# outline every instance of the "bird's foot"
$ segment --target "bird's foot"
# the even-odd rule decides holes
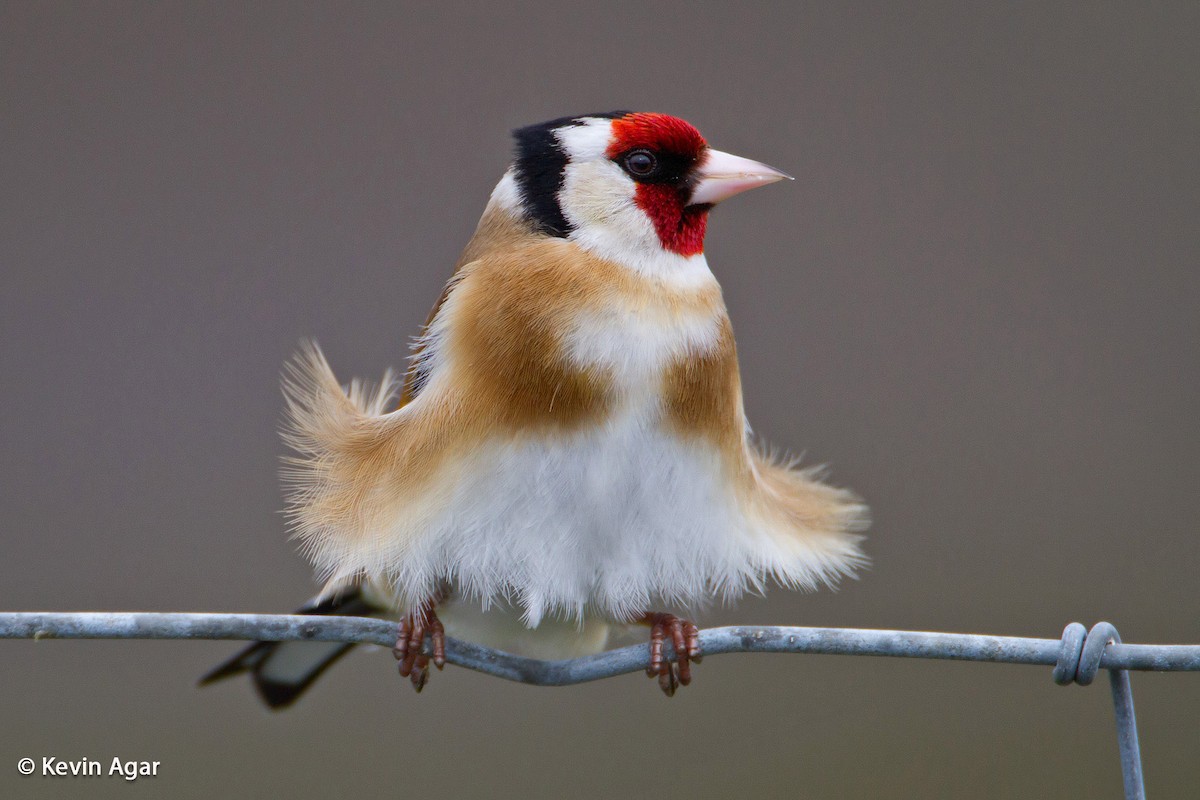
[[[685,686],[691,683],[691,661],[699,663],[702,654],[699,642],[699,630],[695,624],[670,614],[653,612],[645,614],[639,621],[651,627],[650,642],[650,660],[646,670],[649,677],[658,679],[659,686],[668,697],[672,696],[680,685]],[[674,650],[676,663],[669,662],[664,654],[664,643],[669,635]]]
[[[443,626],[436,614],[433,603],[426,603],[400,620],[397,640],[392,652],[399,663],[399,672],[401,676],[410,678],[415,690],[420,693],[429,677],[429,665],[431,657],[424,652],[424,642],[427,635],[431,638],[433,664],[439,671],[445,666],[445,634]]]

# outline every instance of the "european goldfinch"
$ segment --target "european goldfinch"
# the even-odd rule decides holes
[[[563,118],[516,130],[516,158],[493,192],[470,242],[424,327],[400,387],[388,375],[376,390],[353,381],[344,391],[315,344],[290,364],[285,382],[288,416],[285,439],[297,454],[285,464],[289,520],[326,587],[302,614],[393,614],[402,620],[395,654],[418,690],[428,676],[427,634],[435,666],[443,666],[445,634],[535,658],[568,658],[603,650],[613,627],[640,622],[651,626],[650,674],[668,694],[690,680],[690,662],[700,655],[695,625],[656,608],[695,607],[762,589],[769,580],[805,590],[832,583],[864,562],[856,532],[865,527],[865,508],[852,493],[820,483],[814,473],[768,457],[752,440],[744,411],[733,333],[718,283],[703,254],[707,218],[714,204],[740,192],[788,177],[771,167],[710,148],[693,125],[669,115],[623,111]],[[204,682],[249,670],[268,705],[287,706],[351,644],[256,643],[205,677]],[[677,664],[664,657],[670,640]]]

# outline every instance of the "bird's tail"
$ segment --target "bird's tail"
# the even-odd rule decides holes
[[[203,686],[247,672],[251,673],[255,687],[263,701],[272,709],[284,708],[294,703],[322,673],[356,645],[339,642],[254,642],[203,676],[198,683]],[[365,602],[356,588],[347,593],[336,597],[309,602],[294,613],[307,615],[368,616],[379,613],[379,609]]]
[[[340,584],[365,571],[361,550],[368,549],[377,532],[373,527],[376,501],[383,483],[390,477],[391,426],[403,424],[384,411],[392,402],[398,385],[392,372],[387,371],[378,387],[354,380],[343,388],[316,344],[308,342],[286,368],[283,385],[287,411],[282,433],[284,441],[295,453],[282,458],[281,477],[285,488],[286,516],[294,538],[316,569],[318,581]],[[351,563],[354,552],[360,554],[358,560]]]

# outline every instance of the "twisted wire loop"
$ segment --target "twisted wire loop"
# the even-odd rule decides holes
[[[1067,685],[1073,682],[1085,686],[1092,683],[1100,667],[1107,646],[1121,644],[1121,639],[1115,627],[1107,622],[1096,623],[1089,632],[1081,623],[1071,622],[1063,631],[1058,659],[1052,674],[1053,680],[1060,685]],[[1126,670],[1110,667],[1109,672],[1126,800],[1144,800],[1145,794],[1140,752],[1130,677]]]

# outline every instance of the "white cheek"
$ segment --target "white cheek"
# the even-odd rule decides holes
[[[650,219],[634,202],[635,184],[615,163],[605,160],[569,164],[565,172],[563,186],[559,194],[560,208],[573,229],[571,238],[582,244],[590,242],[598,246],[608,242],[621,244],[625,248],[651,248],[661,251],[661,245]]]
[[[559,194],[560,207],[572,227],[568,238],[589,252],[647,276],[662,280],[677,288],[692,288],[711,283],[714,279],[702,252],[687,257],[664,249],[649,217],[634,202],[635,184],[616,164],[606,160],[567,165],[563,188]]]

